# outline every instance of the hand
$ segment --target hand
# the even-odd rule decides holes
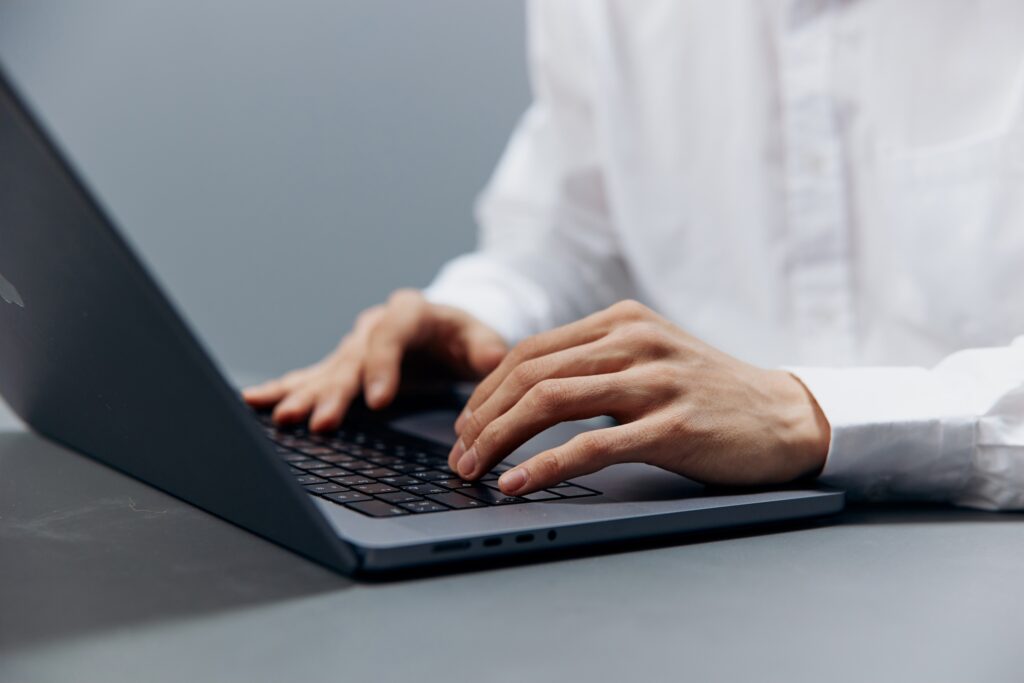
[[[818,473],[823,465],[830,440],[830,426],[808,390],[790,373],[748,365],[695,339],[637,302],[622,302],[575,323],[533,337],[516,346],[474,392],[455,424],[459,439],[449,456],[449,465],[464,478],[477,479],[531,437],[559,422],[607,415],[621,424],[580,434],[562,446],[541,453],[503,474],[498,483],[505,494],[523,495],[617,463],[642,461],[710,485],[776,485]]]
[[[507,348],[499,334],[460,309],[428,303],[416,290],[399,290],[392,295],[387,304],[366,310],[360,315],[352,332],[343,339],[335,350],[317,364],[291,372],[278,379],[244,390],[244,399],[255,408],[274,407],[273,420],[280,424],[294,423],[309,418],[310,428],[316,431],[334,430],[339,426],[352,401],[363,389],[368,407],[379,409],[391,403],[398,391],[402,362],[409,354],[421,356],[432,365],[441,364],[453,374],[467,378],[478,379],[494,368],[506,354]]]

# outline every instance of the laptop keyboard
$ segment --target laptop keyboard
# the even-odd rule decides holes
[[[498,488],[497,479],[509,466],[501,464],[476,482],[467,482],[459,478],[446,464],[449,447],[377,426],[345,427],[329,434],[311,434],[304,427],[280,428],[273,425],[269,415],[260,413],[258,419],[298,483],[311,494],[371,517],[391,517],[503,505],[524,504],[599,495],[597,491],[570,481],[524,496],[506,496]]]

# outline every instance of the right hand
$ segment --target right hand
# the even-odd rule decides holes
[[[310,428],[315,431],[329,431],[338,427],[352,402],[362,390],[370,409],[382,409],[393,401],[398,391],[403,360],[410,354],[423,355],[434,364],[439,362],[454,375],[475,379],[481,378],[495,368],[507,353],[507,347],[498,333],[464,311],[452,307],[430,303],[417,290],[397,290],[385,304],[368,309],[359,316],[352,332],[343,338],[335,350],[318,363],[286,374],[280,378],[243,390],[243,397],[253,408],[264,409],[273,408],[273,420],[279,424],[293,424],[309,418]]]

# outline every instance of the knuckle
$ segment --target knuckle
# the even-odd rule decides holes
[[[539,365],[536,361],[526,361],[514,368],[510,373],[509,378],[515,387],[522,389],[530,387],[538,383],[541,379],[541,371]]]
[[[281,386],[292,387],[302,382],[305,377],[306,372],[302,370],[293,370],[288,372],[277,380],[275,382],[280,384]]]
[[[534,385],[529,391],[531,404],[539,411],[546,412],[553,410],[560,406],[564,401],[566,393],[562,382],[550,379],[541,381]]]
[[[633,299],[626,299],[616,303],[610,308],[610,312],[614,314],[617,318],[625,320],[638,320],[647,318],[652,313],[648,307]]]
[[[401,288],[393,291],[389,298],[389,304],[404,306],[413,305],[417,305],[423,301],[421,293],[417,290],[413,288]]]
[[[586,432],[579,435],[573,439],[574,450],[581,458],[603,460],[609,451],[609,445],[607,437],[597,432]]]
[[[510,352],[510,356],[516,361],[520,361],[531,358],[537,354],[540,344],[537,336],[533,336],[525,339],[518,343]]]
[[[383,307],[379,305],[366,309],[357,315],[355,326],[358,328],[371,326],[377,322],[381,317],[383,313]]]
[[[499,429],[493,424],[489,424],[484,427],[476,436],[472,443],[476,448],[476,454],[482,460],[486,460],[495,450],[498,440],[498,435]]]
[[[363,340],[353,334],[346,334],[342,339],[336,351],[329,360],[336,366],[343,365],[350,363],[365,354],[366,350]]]
[[[354,373],[338,376],[332,379],[326,388],[323,393],[334,398],[340,398],[355,393],[358,388],[358,380]]]
[[[568,469],[567,456],[563,450],[554,450],[538,457],[536,467],[542,481],[549,482],[557,482],[565,480],[568,476]]]
[[[483,430],[484,426],[480,419],[479,411],[475,411],[466,419],[462,434],[464,440],[470,441],[475,442]]]
[[[671,341],[663,328],[655,322],[647,320],[634,321],[622,326],[616,331],[617,339],[622,343],[638,351],[649,353],[660,354],[666,351]]]

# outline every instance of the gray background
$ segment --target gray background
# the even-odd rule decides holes
[[[529,99],[524,60],[523,6],[518,0],[430,0],[258,1],[0,0],[0,58],[50,125],[78,167],[222,364],[234,370],[260,375],[311,362],[333,346],[359,310],[384,298],[395,286],[424,286],[446,259],[473,246],[472,202],[496,163],[510,131]]]

